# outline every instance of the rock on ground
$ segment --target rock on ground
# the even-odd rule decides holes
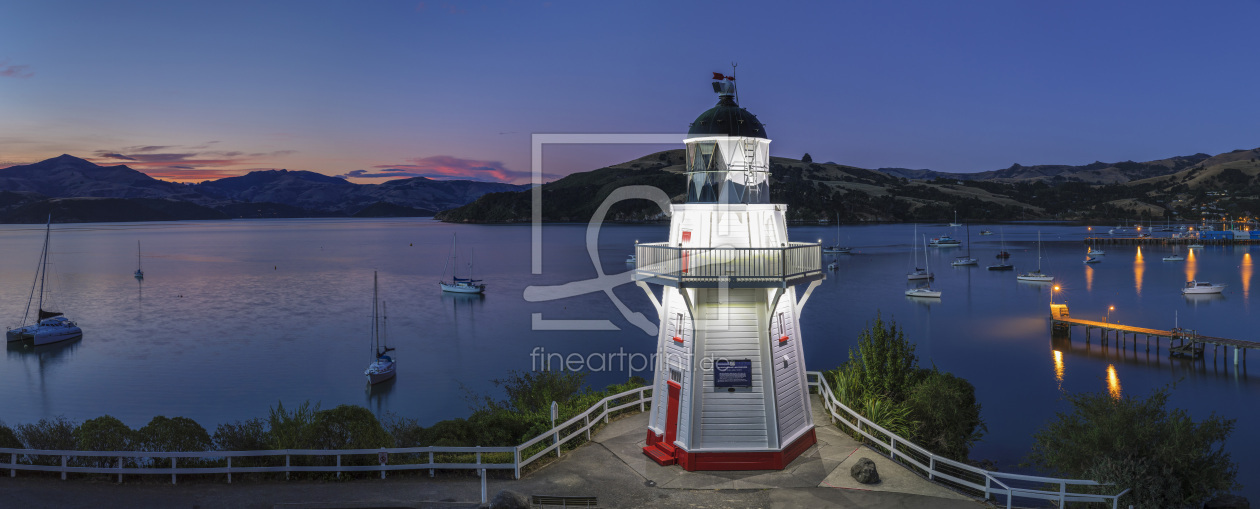
[[[868,458],[862,457],[852,466],[850,472],[854,479],[863,484],[874,484],[880,482],[880,478],[876,466],[874,462]]]
[[[529,500],[525,495],[509,490],[503,490],[496,494],[489,505],[490,509],[530,509],[530,504]]]

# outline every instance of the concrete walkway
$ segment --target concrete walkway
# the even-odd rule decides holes
[[[613,422],[593,437],[594,441],[519,479],[492,479],[489,483],[490,496],[504,489],[532,495],[598,496],[601,508],[675,507],[684,508],[793,508],[797,507],[974,509],[984,505],[928,481],[864,447],[831,425],[814,400],[818,442],[782,471],[714,472],[687,472],[676,466],[662,467],[649,460],[640,449],[645,445],[647,414],[638,414]],[[474,477],[440,476],[436,479],[397,476],[386,480],[361,480],[345,482],[279,481],[235,482],[183,481],[177,486],[151,481],[116,484],[104,481],[82,479],[68,481],[20,476],[16,479],[0,478],[0,508],[81,507],[102,508],[125,507],[303,509],[363,508],[477,507],[480,493],[479,483]],[[882,480],[878,485],[860,485],[848,474],[850,466],[861,456],[875,460]]]

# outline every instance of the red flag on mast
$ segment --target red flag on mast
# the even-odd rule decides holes
[[[722,74],[723,73],[713,72],[713,80],[723,80],[728,78]]]

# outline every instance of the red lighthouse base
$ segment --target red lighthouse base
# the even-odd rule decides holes
[[[677,464],[688,471],[726,471],[749,470],[782,470],[802,453],[817,442],[815,430],[811,428],[781,451],[731,452],[690,452],[663,441],[663,437],[649,430],[647,434],[647,446],[643,448],[644,453],[662,466]]]

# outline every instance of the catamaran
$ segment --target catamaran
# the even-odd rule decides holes
[[[472,279],[472,271],[473,265],[470,257],[468,278],[459,278],[456,273],[457,261],[456,238],[453,232],[451,255],[447,265],[451,267],[451,273],[452,277],[450,282],[440,281],[439,284],[442,291],[452,293],[479,294],[484,292],[486,285],[477,279]],[[444,266],[443,278],[446,272]]]
[[[35,279],[22,319],[23,325],[7,331],[6,338],[9,342],[30,340],[36,346],[78,338],[82,336],[82,330],[77,324],[66,317],[61,312],[44,310],[45,282],[47,278],[47,265],[49,253],[51,216],[46,225],[46,234]],[[38,287],[37,319],[35,324],[26,324],[31,303],[35,301],[35,293]]]
[[[372,347],[374,360],[369,365],[364,373],[370,384],[376,384],[394,378],[396,371],[396,361],[388,353],[395,349],[386,346],[385,336],[381,333],[384,328],[378,316],[377,309],[379,300],[378,293],[377,272],[374,273],[373,320],[371,330]],[[381,302],[383,316],[383,306]]]
[[[1024,273],[1017,275],[1017,280],[1033,282],[1051,282],[1055,279],[1053,276],[1042,273],[1041,268],[1041,235],[1039,230],[1038,235],[1038,268],[1034,271]]]

